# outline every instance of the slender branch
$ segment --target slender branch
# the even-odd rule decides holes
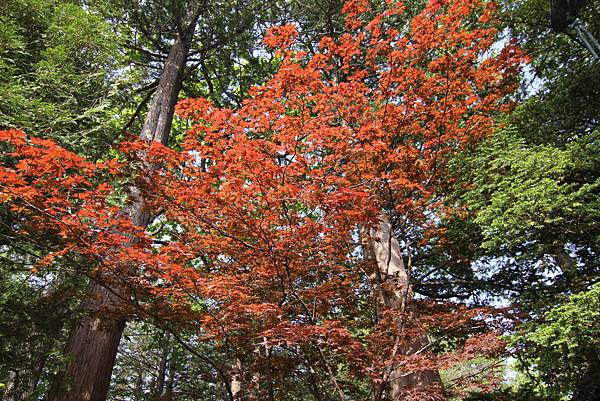
[[[138,105],[136,109],[133,114],[128,121],[123,127],[121,131],[124,132],[132,126],[135,120],[140,114],[143,108],[149,101],[156,90],[157,84],[155,87],[151,88],[143,99]]]

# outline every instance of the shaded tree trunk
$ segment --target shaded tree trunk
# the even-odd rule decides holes
[[[169,363],[168,372],[168,379],[166,383],[166,386],[165,395],[171,397],[173,390],[175,386],[176,375],[176,371],[177,365],[175,355],[173,354],[170,359]]]
[[[85,315],[73,328],[70,334],[65,347],[65,354],[70,360],[65,370],[53,384],[48,397],[48,401],[105,401],[118,346],[125,324],[126,319],[104,316],[103,311],[113,309],[123,301],[114,293],[97,283],[92,283],[88,291],[87,297],[82,305]]]
[[[138,368],[137,373],[135,389],[136,389],[135,394],[136,399],[142,399],[143,397],[143,372],[142,368]]]
[[[161,356],[158,367],[156,383],[154,391],[154,399],[161,399],[165,388],[165,384],[167,369],[167,365],[169,360],[170,348],[169,340],[170,338],[169,333],[165,333],[167,334],[163,334],[163,339],[162,343]]]
[[[58,275],[49,286],[45,287],[36,302],[36,307],[41,309],[38,316],[43,317],[46,310],[52,309],[54,325],[49,326],[45,322],[41,328],[39,323],[35,323],[29,339],[30,344],[24,348],[29,353],[28,362],[22,370],[12,371],[7,382],[2,399],[4,401],[24,401],[33,399],[43,375],[48,358],[54,347],[60,339],[65,320],[69,310],[62,300],[66,296],[62,286],[64,279],[63,275]]]
[[[588,364],[587,369],[583,373],[577,383],[577,387],[570,401],[596,401],[600,400],[600,355],[597,350],[593,348],[590,348],[585,351],[585,357]]]
[[[103,310],[118,310],[129,298],[127,290],[123,288],[112,288],[108,289],[97,283],[91,283],[86,298],[82,305],[84,316],[75,325],[71,332],[64,351],[69,361],[64,373],[55,380],[49,393],[48,401],[104,401],[107,395],[113,367],[119,344],[126,322],[125,318],[102,314]],[[168,139],[175,107],[181,87],[185,67],[195,27],[205,5],[204,1],[191,1],[189,7],[189,11],[185,23],[172,46],[163,68],[157,89],[150,104],[147,116],[139,138],[148,141],[156,141],[166,145]],[[137,188],[130,188],[130,205],[122,211],[137,226],[144,227],[148,225],[150,217],[144,206],[144,200]]]
[[[40,344],[32,349],[32,362],[30,368],[17,371],[11,371],[4,388],[0,392],[1,396],[0,400],[5,401],[25,401],[31,399],[37,389],[50,352],[59,334],[59,329],[54,332],[46,333],[47,338]]]
[[[59,336],[60,329],[62,328],[62,323],[57,329],[50,334],[48,339],[41,344],[40,351],[40,357],[35,362],[32,367],[28,380],[27,391],[23,399],[28,400],[36,391],[40,382],[44,368],[48,359],[48,356]]]
[[[374,283],[378,317],[382,317],[383,311],[388,310],[400,313],[408,318],[401,318],[398,324],[398,336],[402,336],[402,326],[412,314],[410,303],[413,297],[410,281],[410,273],[404,263],[399,243],[393,236],[392,226],[387,216],[383,213],[380,217],[380,224],[369,231],[365,245],[365,255],[367,259],[373,261],[375,266],[371,279]],[[421,371],[407,372],[398,367],[391,366],[387,380],[387,392],[391,400],[400,400],[409,389],[424,389],[441,387],[441,380],[437,370],[426,369]],[[401,346],[393,352],[409,355],[416,352],[429,342],[425,333],[416,338],[408,339],[399,338],[398,342],[408,345]],[[379,400],[383,395],[381,390],[374,399]]]
[[[10,372],[6,385],[3,390],[3,394],[2,401],[9,401],[20,400],[21,398],[17,392],[19,377],[18,371],[13,371]]]

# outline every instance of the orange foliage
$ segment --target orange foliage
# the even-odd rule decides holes
[[[427,213],[436,207],[432,197],[443,183],[444,169],[449,157],[492,133],[495,117],[512,106],[508,97],[516,88],[523,55],[510,43],[494,53],[491,49],[496,37],[493,4],[474,0],[432,0],[410,21],[403,20],[404,4],[391,1],[384,12],[374,15],[366,1],[350,1],[346,5],[348,32],[337,39],[323,38],[318,54],[308,56],[294,43],[295,27],[287,26],[272,29],[264,43],[277,49],[283,57],[281,68],[266,85],[254,88],[252,97],[237,110],[219,109],[204,99],[185,99],[177,107],[177,114],[194,122],[179,151],[158,144],[124,143],[119,150],[129,161],[127,170],[117,174],[120,163],[91,164],[48,141],[30,138],[17,131],[2,131],[0,139],[12,147],[0,172],[1,202],[23,219],[22,235],[31,230],[49,231],[61,237],[60,256],[76,253],[96,262],[89,275],[130,287],[140,305],[157,318],[185,321],[197,327],[200,337],[234,345],[238,353],[251,352],[259,343],[282,347],[301,346],[307,352],[319,348],[347,362],[352,373],[379,380],[394,346],[385,321],[374,325],[361,310],[361,300],[368,299],[369,279],[356,248],[356,227],[374,223],[383,207],[428,225]],[[135,186],[142,191],[148,211],[168,224],[159,234],[141,231],[119,213],[117,204],[109,201],[112,189],[105,177],[135,171]],[[435,360],[429,353],[395,357],[394,363],[404,363],[409,370],[444,367],[444,359]],[[450,316],[441,312],[434,322],[421,321],[422,327],[407,327],[407,332],[435,327]],[[465,314],[465,324],[474,315]]]

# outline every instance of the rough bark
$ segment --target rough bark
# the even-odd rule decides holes
[[[410,283],[410,273],[405,266],[399,242],[394,238],[391,224],[386,214],[381,214],[379,225],[371,230],[368,234],[365,246],[366,257],[375,263],[375,268],[371,277],[374,283],[377,302],[378,316],[381,316],[384,310],[391,310],[400,312],[409,316],[405,321],[398,324],[398,335],[402,336],[402,326],[411,315],[410,305],[413,295]],[[412,372],[406,372],[397,367],[392,367],[387,378],[388,387],[387,392],[391,400],[400,400],[405,392],[411,389],[421,388],[423,389],[441,386],[441,380],[437,370],[427,370]],[[409,355],[417,351],[428,343],[426,334],[403,342],[410,344],[395,351]]]
[[[241,401],[243,396],[242,381],[243,377],[242,364],[240,359],[236,358],[231,368],[232,373],[231,374],[231,391],[232,401]]]
[[[170,51],[165,63],[158,87],[150,103],[147,116],[146,116],[142,130],[140,134],[140,138],[147,141],[155,141],[165,144],[167,143],[175,108],[181,88],[184,69],[189,51],[191,38],[178,36]]]
[[[129,297],[125,288],[112,288],[108,289],[97,283],[91,283],[86,298],[82,305],[84,315],[71,332],[64,351],[69,361],[65,371],[53,384],[48,397],[48,401],[104,401],[107,395],[113,366],[121,336],[126,323],[125,318],[99,313],[103,310],[118,310]],[[190,1],[189,12],[165,62],[157,89],[150,104],[140,137],[146,141],[156,141],[166,145],[168,138],[175,107],[181,87],[185,67],[196,23],[205,7],[205,1]],[[150,217],[144,206],[144,201],[137,188],[129,188],[130,205],[121,212],[128,216],[135,225],[145,227],[149,222]]]
[[[125,326],[125,319],[103,316],[105,312],[111,310],[122,301],[111,291],[94,282],[90,287],[88,295],[82,307],[86,314],[73,328],[66,343],[65,353],[70,360],[65,371],[54,384],[48,397],[48,401],[105,401],[111,374],[122,332]]]
[[[18,400],[22,399],[18,393],[17,395],[16,389],[18,386],[19,376],[18,372],[14,370],[10,372],[6,385],[3,390],[4,394],[3,393],[2,401],[11,401]]]

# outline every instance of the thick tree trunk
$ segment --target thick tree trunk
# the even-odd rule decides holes
[[[386,215],[382,214],[379,225],[370,231],[365,248],[366,257],[376,263],[372,278],[376,290],[378,317],[385,310],[397,311],[411,319],[410,303],[413,297],[410,281],[410,277],[403,260],[399,242],[394,238],[391,223]],[[413,372],[407,372],[397,367],[392,367],[387,379],[388,385],[387,391],[391,400],[399,400],[407,390],[419,388],[425,390],[429,388],[442,386],[439,374],[436,370],[425,370]],[[395,352],[409,355],[417,351],[427,344],[427,338],[424,333],[421,337],[407,340],[402,338],[400,342],[409,345],[401,347]],[[402,335],[400,331],[403,323],[399,322],[398,335]]]
[[[109,315],[102,316],[99,312],[104,309],[117,310],[128,298],[127,290],[119,288],[107,289],[95,282],[89,286],[87,297],[83,304],[84,317],[75,326],[70,335],[65,348],[65,354],[69,359],[65,374],[54,382],[48,397],[48,401],[102,401],[106,399],[113,367],[120,339],[126,323],[125,319]],[[158,86],[149,107],[140,138],[147,141],[155,141],[166,144],[167,142],[175,107],[181,87],[183,75],[195,27],[200,15],[204,8],[204,1],[191,1],[190,9],[184,29],[180,32],[171,48],[162,71]],[[122,211],[135,224],[143,228],[148,224],[150,217],[144,207],[144,201],[137,188],[130,188],[130,196],[131,204]]]
[[[181,88],[184,69],[186,64],[191,41],[191,37],[183,37],[179,36],[171,48],[167,59],[156,91],[151,101],[148,112],[142,130],[140,134],[140,138],[147,141],[154,141],[166,144],[168,139],[175,108]]]
[[[105,401],[112,370],[122,332],[125,326],[125,319],[103,316],[103,311],[112,310],[123,301],[116,295],[95,282],[90,286],[88,296],[82,307],[86,314],[75,326],[72,330],[66,344],[65,353],[70,360],[65,371],[53,385],[48,397],[48,401]]]

